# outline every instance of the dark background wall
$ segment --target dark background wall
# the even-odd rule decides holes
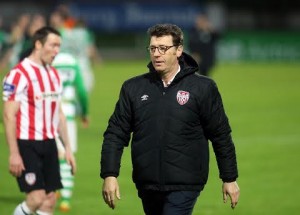
[[[164,6],[182,5],[188,7],[192,6],[204,9],[208,6],[214,5],[218,5],[222,7],[225,18],[226,29],[270,29],[293,30],[300,30],[300,1],[282,0],[253,0],[249,1],[233,0],[225,0],[221,1],[211,0],[150,0],[152,1],[144,0],[133,0],[129,1],[113,0],[75,0],[71,1],[55,0],[9,0],[11,1],[1,0],[0,3],[0,16],[5,17],[5,24],[8,25],[13,21],[16,16],[24,11],[34,12],[37,11],[41,11],[45,14],[49,14],[57,4],[63,3],[67,3],[76,7],[76,5],[96,5],[96,7],[101,8],[101,5],[113,5],[117,6],[130,3],[136,3],[142,5],[146,5],[150,3],[154,6],[163,10]]]
[[[171,22],[179,25],[186,33],[193,25],[194,17],[199,13],[206,12],[214,26],[223,34],[220,42],[218,51],[220,59],[231,60],[249,59],[254,60],[261,59],[266,60],[270,59],[275,60],[281,59],[296,60],[300,60],[300,2],[288,0],[253,0],[249,1],[235,0],[225,0],[221,1],[213,0],[146,0],[132,1],[110,0],[75,0],[71,1],[53,0],[14,0],[6,1],[0,0],[0,15],[3,19],[3,27],[8,30],[10,25],[17,19],[19,15],[25,12],[34,13],[41,13],[48,17],[57,5],[63,3],[68,3],[74,16],[83,17],[86,21],[88,26],[94,33],[96,40],[96,45],[106,58],[129,57],[135,58],[145,56],[145,51],[146,37],[145,32],[150,25],[159,22]]]

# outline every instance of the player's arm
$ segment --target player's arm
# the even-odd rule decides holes
[[[82,113],[81,114],[81,119],[84,127],[87,127],[89,123],[88,116],[88,93],[84,85],[84,82],[80,71],[79,66],[76,67],[75,84],[77,93],[79,101],[81,108]]]
[[[64,145],[65,151],[65,157],[67,162],[71,165],[72,169],[72,173],[75,174],[76,170],[76,164],[75,159],[72,152],[69,140],[68,132],[66,122],[66,118],[62,110],[62,108],[60,105],[59,114],[59,124],[58,131],[59,135],[61,138]]]
[[[101,64],[103,60],[95,44],[95,37],[94,33],[89,30],[87,30],[87,34],[88,46],[88,56],[91,61],[92,64]]]
[[[16,133],[16,122],[17,114],[19,110],[20,106],[20,103],[16,101],[6,101],[4,102],[3,113],[4,126],[5,128],[6,140],[9,147],[9,170],[12,175],[17,177],[21,175],[22,171],[25,170],[24,164],[21,156],[19,150],[17,142]]]

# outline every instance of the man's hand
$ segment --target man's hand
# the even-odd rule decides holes
[[[222,189],[223,193],[223,200],[226,204],[228,195],[230,196],[231,202],[231,208],[233,209],[235,208],[237,204],[239,199],[240,191],[239,187],[236,181],[232,182],[229,183],[225,182],[224,181]]]
[[[21,175],[23,170],[24,171],[25,169],[24,165],[23,160],[19,153],[13,153],[15,154],[11,154],[9,160],[9,170],[12,175],[16,177],[22,176]]]
[[[120,194],[118,182],[116,177],[115,177],[109,176],[111,177],[107,177],[104,179],[102,191],[103,198],[106,204],[108,204],[109,207],[113,209],[116,207],[116,201],[115,197],[119,200],[121,199]]]

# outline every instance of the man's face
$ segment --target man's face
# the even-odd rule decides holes
[[[177,67],[178,63],[178,59],[177,58],[181,56],[183,49],[182,51],[182,46],[174,46],[171,34],[167,36],[164,36],[160,37],[152,36],[150,40],[150,45],[149,45],[151,61],[156,71],[162,75],[163,75],[170,72],[175,72],[173,71],[179,67]]]
[[[59,53],[61,44],[61,39],[58,35],[50,33],[47,38],[43,46],[41,43],[40,50],[40,58],[43,64],[51,64],[53,61],[56,55]]]

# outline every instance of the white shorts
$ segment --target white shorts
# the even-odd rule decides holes
[[[68,133],[71,149],[73,153],[77,152],[77,126],[75,120],[67,120],[67,125]],[[60,152],[64,152],[64,147],[62,141],[61,143],[61,139],[57,139],[56,141],[58,150]]]

